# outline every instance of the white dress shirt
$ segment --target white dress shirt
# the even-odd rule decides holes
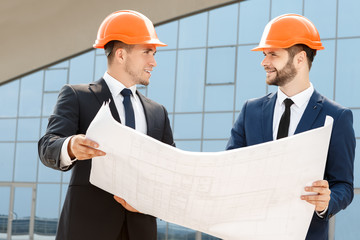
[[[124,107],[123,102],[124,97],[119,93],[126,87],[122,83],[111,76],[105,71],[103,78],[108,86],[115,104],[117,110],[122,124],[126,125],[125,120],[125,111]],[[134,85],[129,88],[132,92],[131,98],[130,98],[133,106],[135,119],[135,129],[142,133],[147,134],[147,124],[143,107],[141,101],[139,97],[136,93],[136,85]],[[60,169],[66,170],[73,162],[78,159],[71,160],[67,150],[67,147],[71,137],[70,135],[64,142],[62,146],[60,160]]]
[[[289,131],[288,136],[294,135],[296,129],[305,110],[312,95],[314,91],[314,86],[310,82],[310,87],[303,91],[291,97],[286,96],[278,87],[277,95],[277,99],[275,105],[273,119],[273,139],[276,140],[280,121],[282,115],[285,110],[285,105],[283,102],[286,98],[290,98],[294,103],[290,108],[290,118]]]

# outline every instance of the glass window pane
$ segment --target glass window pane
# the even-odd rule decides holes
[[[207,86],[206,88],[205,103],[205,111],[231,111],[233,110],[234,100],[234,86],[232,85],[222,85],[218,86]]]
[[[356,188],[360,188],[360,146],[360,141],[358,138],[356,141],[356,145],[359,146],[355,149],[355,153],[354,170],[354,187]]]
[[[37,143],[17,143],[16,149],[15,168],[15,175],[14,177],[15,181],[24,182],[34,182],[36,181],[36,177],[38,158]]]
[[[42,118],[41,121],[41,131],[40,136],[44,136],[45,133],[47,128],[48,122],[48,118]]]
[[[337,52],[336,85],[335,100],[341,104],[347,107],[360,107],[360,94],[359,96],[360,83],[357,72],[360,65],[360,60],[357,56],[357,51],[354,51],[354,46],[359,46],[360,42],[360,39],[338,39]]]
[[[172,21],[174,22],[167,23],[156,27],[156,32],[159,39],[159,40],[168,45],[169,46],[163,47],[161,47],[161,50],[166,49],[175,49],[177,46],[177,41],[178,25],[179,21]]]
[[[168,239],[195,239],[195,235],[196,231],[191,229],[186,228],[175,224],[169,223],[168,228]]]
[[[359,36],[360,34],[360,27],[356,27],[360,25],[359,11],[360,13],[360,1],[352,0],[354,1],[344,0],[339,0],[338,3],[338,37]]]
[[[68,170],[70,171],[62,172],[62,182],[65,183],[69,183],[70,181],[72,170]]]
[[[55,107],[58,95],[58,93],[45,93],[43,99],[43,104],[42,115],[45,116],[49,116],[53,113],[54,107]]]
[[[61,87],[67,83],[67,79],[68,71],[67,69],[59,69],[55,70],[49,70],[45,71],[45,85],[44,90],[47,91],[59,91]]]
[[[25,77],[21,78],[20,98],[19,115],[22,116],[40,116],[42,95],[43,83],[43,77],[44,73],[43,71],[39,71],[39,72],[34,73]]]
[[[16,125],[16,119],[0,119],[0,141],[15,141]]]
[[[0,231],[0,239],[7,239],[7,226],[9,213],[10,201],[10,187],[0,187]]]
[[[60,182],[61,180],[61,171],[58,171],[51,168],[47,167],[39,160],[40,161],[39,163],[38,180],[40,182]]]
[[[203,142],[203,152],[213,152],[224,151],[226,147],[228,141],[226,140],[214,140],[210,141],[208,140]],[[229,131],[230,133],[230,130]]]
[[[177,139],[199,139],[201,138],[202,114],[177,114],[175,115],[174,126],[174,138]]]
[[[201,150],[201,141],[185,141],[177,140],[176,143],[176,147],[182,150],[196,152],[200,152]]]
[[[93,82],[94,78],[94,62],[95,52],[96,51],[92,50],[90,52],[86,53],[85,53],[70,60],[69,77],[69,83],[72,84],[88,83]]]
[[[242,1],[240,4],[239,28],[239,43],[244,44],[253,43],[251,44],[259,43],[262,35],[263,30],[270,19],[269,16],[270,0],[252,0],[250,1]]]
[[[207,113],[206,115],[205,113],[204,124],[204,138],[208,139],[209,138],[223,138],[228,139],[230,135],[230,131],[232,127],[233,115],[233,113]]]
[[[15,187],[14,202],[14,206],[13,210],[14,218],[12,221],[12,235],[17,237],[15,237],[11,238],[14,239],[29,239],[29,234],[30,220],[32,204],[32,188],[26,187],[17,187],[16,189]]]
[[[46,236],[46,240],[51,236],[55,236],[56,232],[59,215],[60,207],[59,202],[60,204],[60,185],[56,184],[38,184],[37,190],[36,211],[35,218],[36,216],[34,231],[35,239],[41,239],[41,236]]]
[[[280,15],[290,13],[301,14],[302,16],[302,12],[303,0],[291,0],[293,1],[285,0],[272,0],[271,3],[272,3],[271,10],[271,18],[274,18]]]
[[[67,60],[65,61],[64,61],[49,67],[49,69],[66,68],[68,68],[69,64],[69,61]]]
[[[66,196],[66,195],[68,188],[68,184],[61,184],[61,202],[60,206],[62,209]]]
[[[353,114],[353,125],[355,133],[355,137],[356,137],[360,138],[360,109],[354,109],[352,110]],[[359,146],[358,148],[360,148],[360,147],[358,144],[357,146]]]
[[[209,12],[209,29],[208,44],[209,46],[220,45],[227,45],[236,44],[237,27],[238,13],[238,4],[234,4],[224,7],[218,8]]]
[[[266,81],[265,83],[266,76],[265,72],[261,65],[261,61],[263,60],[263,54],[260,52],[253,52],[249,50],[256,46],[240,46],[238,50],[237,80],[236,87],[236,110],[241,110],[244,103],[247,99],[253,98],[260,97],[266,94]]]
[[[317,54],[314,59],[310,73],[310,80],[313,84],[315,89],[325,96],[330,99],[334,99],[334,93],[335,59],[335,40],[328,40],[326,41],[322,41],[323,45],[324,45],[325,49],[317,52]]]
[[[14,158],[15,144],[13,143],[0,143],[0,150],[1,154],[0,163],[0,181],[5,181],[9,182],[12,181],[13,173],[13,166]]]
[[[207,74],[207,78],[206,80],[207,84],[222,83],[234,83],[235,58],[235,54],[236,48],[234,47],[226,47],[224,48],[212,48],[208,49]]]
[[[335,37],[336,27],[336,0],[315,0],[317,1],[309,0],[305,0],[304,9],[305,17],[309,18],[313,22],[320,34],[321,39],[326,38],[331,38]],[[321,11],[318,10],[321,9]]]
[[[19,80],[17,80],[1,85],[0,86],[0,117],[16,117],[17,115],[18,104],[19,90]]]
[[[173,112],[174,97],[175,77],[176,51],[159,51],[156,56],[157,66],[153,72],[150,80],[150,84],[148,86],[148,97],[153,100],[165,106],[168,112]]]
[[[179,48],[202,47],[206,46],[207,30],[207,17],[208,13],[206,12],[204,13],[198,14],[188,17],[181,19],[179,29],[180,29],[179,44]]]
[[[107,58],[104,53],[101,55],[97,55],[95,58],[95,72],[94,81],[96,81],[101,78],[102,78],[104,74],[107,70]]]
[[[41,118],[36,118],[32,119],[19,119],[18,121],[18,125],[17,140],[20,141],[38,141],[39,139],[40,119]]]
[[[191,112],[202,111],[203,103],[204,76],[205,62],[205,49],[198,49],[196,50],[185,50],[179,51],[178,62],[177,76],[176,85],[176,96],[175,111],[180,112]]]
[[[336,216],[335,233],[335,239],[357,240],[358,240],[360,235],[359,220],[360,198],[360,194],[356,194],[358,195],[355,195],[353,200],[350,206],[349,206],[344,210],[340,211]]]

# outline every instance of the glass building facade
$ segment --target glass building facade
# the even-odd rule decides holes
[[[354,115],[354,123],[357,145],[360,146],[360,80],[356,72],[360,64],[360,59],[355,56],[360,37],[360,19],[360,2],[356,0],[251,0],[220,7],[175,20],[156,27],[159,38],[169,46],[159,49],[156,58],[158,65],[153,73],[150,85],[146,87],[139,86],[139,90],[145,95],[167,107],[177,147],[191,151],[217,151],[224,150],[230,134],[230,129],[246,99],[262,96],[277,89],[265,85],[265,73],[260,64],[263,57],[262,53],[249,51],[259,42],[264,28],[268,21],[277,16],[286,13],[297,13],[308,17],[318,28],[325,50],[319,51],[314,61],[310,74],[310,79],[316,89],[324,95],[351,109]],[[56,102],[59,90],[65,84],[89,83],[100,78],[106,70],[106,58],[102,50],[92,50],[7,83],[0,85],[0,150],[2,154],[0,161],[0,239],[55,239],[56,227],[65,196],[71,173],[55,171],[42,165],[38,158],[37,149],[37,141],[45,132],[48,119]],[[360,234],[359,222],[360,202],[360,148],[357,148],[355,163],[355,196],[351,205],[331,219],[330,230],[330,239],[357,239]],[[216,239],[210,236],[166,222],[158,220],[158,239]]]

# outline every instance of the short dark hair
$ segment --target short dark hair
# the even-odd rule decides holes
[[[121,41],[114,40],[109,42],[104,46],[105,54],[107,57],[109,62],[110,61],[113,59],[114,54],[113,54],[118,48],[122,48],[126,50],[127,51],[131,51],[134,45],[130,45],[125,43]]]
[[[311,69],[312,63],[313,62],[315,55],[316,57],[317,50],[311,48],[304,44],[297,44],[285,49],[288,51],[290,58],[292,58],[298,53],[302,51],[305,51],[307,57],[309,70]]]

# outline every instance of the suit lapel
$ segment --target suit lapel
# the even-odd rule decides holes
[[[154,118],[153,113],[154,111],[151,110],[153,106],[152,105],[149,100],[144,96],[137,90],[136,92],[137,94],[138,95],[143,107],[146,121],[147,125],[147,135],[149,135],[149,129],[153,129],[154,127],[154,121],[153,123]]]
[[[312,126],[316,119],[322,108],[323,97],[315,90],[314,91],[304,112],[296,129],[295,134],[303,132],[313,128]]]
[[[92,91],[98,100],[101,106],[104,102],[108,102],[110,99],[110,104],[109,104],[111,112],[113,116],[116,121],[120,122],[120,118],[118,113],[113,99],[110,91],[104,79],[102,78],[90,84],[89,87],[90,91]]]
[[[264,141],[265,142],[272,141],[273,139],[273,116],[275,104],[275,102],[277,98],[277,94],[276,93],[272,93],[268,95],[267,99],[263,102],[262,111],[262,124],[264,136],[263,135]]]

